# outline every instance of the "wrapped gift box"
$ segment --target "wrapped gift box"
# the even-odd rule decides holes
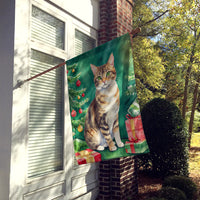
[[[84,164],[86,164],[87,163],[85,158],[77,158],[76,156],[77,160],[77,161],[79,165]]]
[[[148,152],[148,145],[145,139],[144,141],[135,143],[135,142],[126,141],[125,143],[125,147],[126,153],[143,153]]]
[[[126,153],[135,153],[135,151],[134,142],[132,142],[126,141],[125,143],[125,147]]]
[[[134,119],[133,118],[129,118],[131,119],[127,119],[125,122],[126,126],[126,128],[128,135],[129,141],[137,141],[136,132],[135,134]]]
[[[148,151],[148,145],[146,140],[144,140],[144,141],[136,143],[134,143],[135,152],[138,153],[144,153]]]
[[[136,130],[143,129],[142,121],[141,116],[141,115],[139,115],[133,118],[134,120],[135,131]]]
[[[145,137],[144,130],[142,129],[137,129],[139,130],[135,130],[135,133],[138,140],[135,142],[141,142],[147,139]]]
[[[90,149],[88,149],[75,153],[76,158],[79,165],[88,163],[92,163],[101,161],[101,154],[97,152]]]
[[[137,142],[141,142],[145,140],[146,140],[143,128],[142,122],[141,115],[135,116],[137,117],[132,117],[129,115],[126,117],[129,118],[125,121],[126,127],[127,132],[129,141],[137,143]]]

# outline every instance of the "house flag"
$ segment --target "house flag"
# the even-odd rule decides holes
[[[74,148],[76,159],[79,164],[83,164],[97,162],[105,160],[133,155],[141,154],[150,152],[148,146],[143,129],[139,105],[137,100],[137,96],[131,44],[130,34],[126,34],[122,36],[106,43],[85,53],[67,61],[68,86],[71,118]]]

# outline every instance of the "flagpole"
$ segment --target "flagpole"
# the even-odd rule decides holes
[[[140,33],[141,32],[141,28],[139,27],[135,29],[130,32],[131,37],[133,38],[137,36],[139,32]]]
[[[25,83],[34,79],[38,77],[51,71],[65,65],[66,63],[67,62],[62,62],[64,63],[61,63],[55,66],[40,73],[35,75],[36,76],[33,76],[23,81],[18,81],[17,86],[20,87]]]

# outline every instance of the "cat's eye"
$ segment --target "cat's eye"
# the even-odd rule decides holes
[[[98,75],[97,80],[101,80],[102,79],[100,75],[99,77]]]
[[[108,71],[106,75],[108,77],[110,75],[110,71]]]

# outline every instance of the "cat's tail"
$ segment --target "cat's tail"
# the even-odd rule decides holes
[[[98,147],[99,149],[100,143],[100,138],[98,133],[95,129],[91,128],[86,130],[85,129],[84,134],[85,140],[89,148],[93,149],[94,150],[99,150]]]

